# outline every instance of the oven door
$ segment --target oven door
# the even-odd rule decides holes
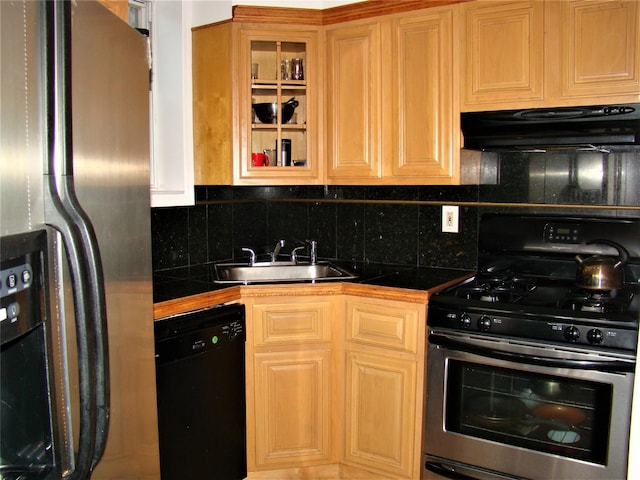
[[[496,478],[500,475],[533,479],[566,478],[595,479],[626,479],[630,418],[635,358],[631,355],[604,355],[583,349],[546,345],[435,330],[430,330],[428,347],[427,408],[424,433],[425,469],[442,473],[468,472],[457,478]]]

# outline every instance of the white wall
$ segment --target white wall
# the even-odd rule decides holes
[[[357,2],[363,0],[183,0],[187,3],[190,3],[193,21],[193,26],[203,25],[231,18],[232,5],[240,5],[274,6],[285,7],[323,9]]]
[[[152,81],[152,114],[153,130],[151,180],[151,207],[186,205],[194,205],[194,181],[192,128],[191,55],[191,10],[185,7],[183,2],[175,0],[161,0],[152,2],[153,31],[151,37],[153,54]]]

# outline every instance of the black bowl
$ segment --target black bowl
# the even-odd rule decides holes
[[[253,104],[252,106],[260,122],[270,124],[276,123],[277,119],[277,103],[273,102],[268,103],[261,103]],[[293,99],[281,104],[281,123],[286,123],[290,121],[296,108],[299,104],[299,102]]]

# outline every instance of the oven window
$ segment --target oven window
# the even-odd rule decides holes
[[[512,369],[508,369],[454,360],[450,360],[448,367],[445,425],[447,430],[487,440],[604,465],[606,465],[613,389],[611,385],[570,378],[550,376]]]

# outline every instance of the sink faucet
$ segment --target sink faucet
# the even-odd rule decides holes
[[[307,244],[308,242],[310,246],[310,263],[314,266],[317,262],[317,241],[313,240],[306,240]]]
[[[279,240],[276,244],[273,251],[271,255],[272,262],[276,262],[281,249],[285,244],[285,240]]]
[[[255,251],[249,248],[244,248],[244,246],[241,250],[241,251],[250,253],[249,254],[249,265],[252,266],[255,264],[256,258],[256,256]]]

